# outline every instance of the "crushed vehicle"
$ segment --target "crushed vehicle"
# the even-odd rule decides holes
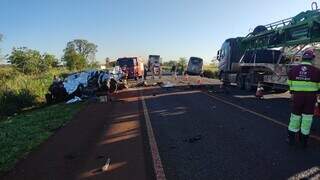
[[[110,71],[102,71],[92,70],[75,73],[68,76],[62,81],[52,83],[49,88],[49,93],[46,94],[46,100],[48,104],[62,102],[67,101],[76,97],[85,98],[95,96],[97,91],[104,91],[112,93],[118,90],[119,85],[123,83],[122,78],[126,76],[120,67],[116,67]]]

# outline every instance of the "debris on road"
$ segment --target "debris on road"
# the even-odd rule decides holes
[[[77,96],[74,97],[74,98],[67,101],[66,104],[70,104],[83,100]]]
[[[105,172],[107,171],[110,164],[111,160],[112,159],[108,158],[104,166],[102,167],[102,171]]]
[[[175,86],[176,85],[172,83],[168,81],[164,83],[160,86],[166,88],[170,88]]]
[[[184,140],[184,142],[193,143],[201,140],[202,139],[202,135],[200,134],[195,136]]]

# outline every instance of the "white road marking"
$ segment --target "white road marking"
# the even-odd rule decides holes
[[[214,99],[224,103],[232,106],[241,110],[252,114],[267,120],[272,122],[276,124],[286,128],[288,127],[287,124],[281,122],[277,120],[272,118],[259,113],[246,108],[241,106],[228,101],[213,95],[212,95],[204,92],[202,92],[208,96],[212,97]],[[320,137],[315,135],[310,135],[310,137],[318,141],[320,141]]]
[[[151,152],[152,156],[153,164],[155,172],[156,178],[158,180],[166,180],[166,179],[162,164],[158,149],[157,143],[155,139],[151,123],[150,118],[147,107],[142,91],[140,91],[140,95],[142,103],[144,115],[146,123],[147,131],[149,142]]]

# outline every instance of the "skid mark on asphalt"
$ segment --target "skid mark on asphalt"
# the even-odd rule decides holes
[[[285,124],[277,120],[272,118],[259,113],[246,108],[241,106],[228,101],[213,95],[209,94],[205,92],[202,92],[206,95],[214,99],[224,103],[232,106],[241,110],[252,114],[267,120],[276,124],[283,127],[287,128],[288,126]],[[310,137],[320,142],[320,137],[315,135],[310,135]]]
[[[157,147],[158,147],[155,139],[151,123],[150,118],[145,100],[143,95],[141,91],[140,90],[140,95],[142,103],[144,115],[146,123],[147,131],[149,142],[150,147],[152,156],[153,164],[155,172],[156,179],[159,180],[166,180],[166,179],[162,164],[158,149]]]

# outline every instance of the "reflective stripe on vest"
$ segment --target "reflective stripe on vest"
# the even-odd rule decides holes
[[[303,61],[299,64],[308,65],[312,65],[312,63],[308,61]]]
[[[296,91],[309,92],[318,91],[319,89],[319,83],[307,81],[301,81],[289,80],[287,81],[290,88],[290,91]]]

